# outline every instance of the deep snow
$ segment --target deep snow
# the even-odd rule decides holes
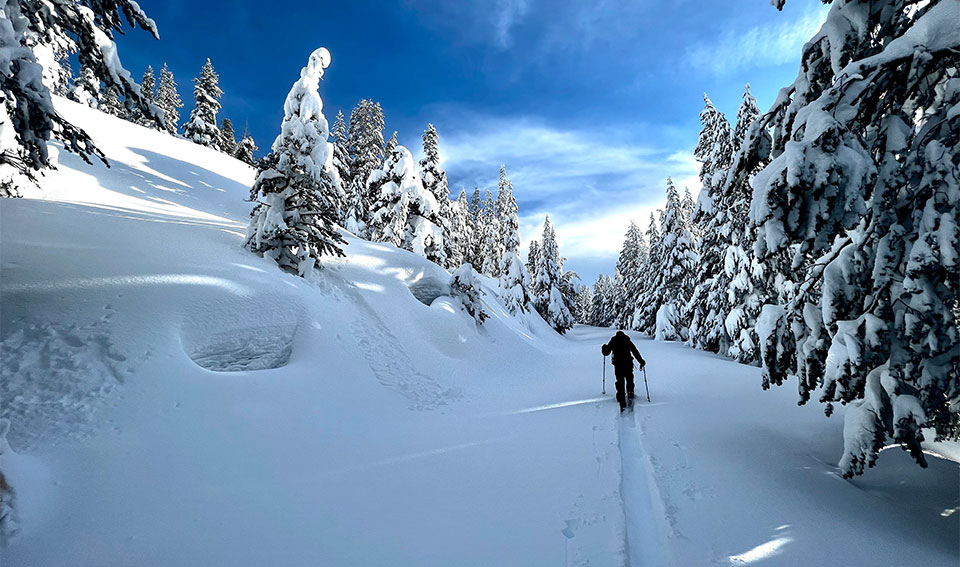
[[[535,317],[525,323],[508,316],[492,295],[485,298],[493,315],[480,329],[446,293],[449,274],[413,254],[349,237],[345,260],[330,260],[314,282],[291,276],[241,248],[254,170],[217,152],[58,99],[60,111],[86,128],[111,160],[110,170],[61,154],[61,168],[45,177],[42,199],[0,200],[0,417],[11,419],[10,445],[0,464],[17,493],[20,532],[0,554],[2,565],[554,565],[558,564],[631,565],[955,565],[960,561],[957,464],[934,458],[924,471],[897,449],[883,452],[878,467],[852,482],[839,478],[835,463],[841,452],[842,414],[826,420],[817,406],[797,407],[791,387],[761,392],[759,370],[676,344],[636,338],[647,363],[652,402],[639,402],[633,414],[618,416],[609,367],[606,396],[600,396],[601,344],[612,331],[580,326],[561,339]]]

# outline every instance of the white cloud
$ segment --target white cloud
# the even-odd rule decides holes
[[[462,185],[470,194],[474,186],[495,191],[500,164],[505,163],[520,205],[521,236],[525,246],[532,238],[539,238],[544,216],[548,214],[556,229],[561,253],[569,259],[568,266],[576,271],[581,262],[607,259],[611,271],[630,220],[634,220],[645,230],[651,211],[663,206],[667,176],[672,176],[678,188],[688,187],[695,196],[699,190],[699,166],[689,150],[656,147],[631,140],[627,131],[597,128],[591,131],[559,128],[528,118],[498,119],[472,115],[452,131],[441,132],[440,145],[442,164],[448,173],[454,198]]]
[[[796,59],[804,44],[817,32],[824,21],[829,10],[829,6],[816,6],[805,11],[800,18],[793,21],[780,20],[765,26],[755,26],[747,30],[728,30],[714,41],[700,43],[689,49],[686,55],[687,62],[697,69],[721,76],[731,74],[741,70],[782,64]]]

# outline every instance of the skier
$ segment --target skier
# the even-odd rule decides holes
[[[637,359],[641,370],[645,369],[645,362],[632,340],[622,331],[618,331],[609,342],[603,345],[601,349],[604,356],[611,354],[616,377],[616,398],[620,405],[621,413],[629,406],[632,407],[634,395],[633,357]]]

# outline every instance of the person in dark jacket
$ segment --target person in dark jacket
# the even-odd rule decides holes
[[[632,406],[634,394],[633,358],[637,361],[641,370],[645,369],[645,362],[632,340],[622,331],[618,331],[609,342],[603,345],[601,350],[604,356],[611,354],[616,377],[616,398],[620,405],[621,412],[625,410],[628,404]]]

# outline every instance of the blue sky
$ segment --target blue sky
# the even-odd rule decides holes
[[[667,175],[696,194],[698,164],[693,160],[704,91],[732,121],[747,81],[764,111],[797,74],[801,45],[818,29],[828,10],[817,0],[791,0],[780,13],[765,0],[598,0],[591,2],[560,0],[494,0],[479,2],[431,0],[324,2],[281,1],[268,7],[256,1],[202,2],[139,0],[142,7],[159,25],[160,42],[138,29],[118,38],[124,64],[138,78],[148,63],[158,70],[166,61],[177,78],[185,105],[183,119],[192,107],[192,81],[206,58],[211,58],[224,90],[222,117],[230,117],[240,131],[246,122],[261,148],[267,148],[278,132],[284,97],[313,49],[325,45],[334,59],[320,87],[330,123],[341,108],[346,116],[361,97],[380,101],[386,114],[387,135],[398,129],[400,142],[417,154],[425,125],[432,121],[440,134],[441,154],[455,196],[460,187],[495,187],[500,163],[506,163],[519,204],[524,245],[539,232],[545,213],[556,224],[561,253],[588,284],[601,272],[610,274],[630,218],[645,227],[651,211],[662,204]]]

